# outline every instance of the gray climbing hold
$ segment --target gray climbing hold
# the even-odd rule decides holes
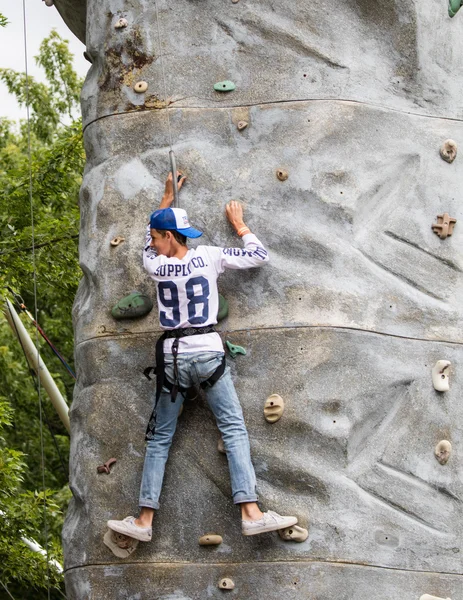
[[[217,82],[214,86],[214,90],[221,92],[229,92],[235,90],[236,86],[235,85],[232,81],[226,80],[225,81]]]
[[[148,88],[148,83],[145,81],[139,81],[134,84],[133,88],[136,93],[145,93]]]
[[[288,179],[288,175],[289,176],[287,171],[283,169],[277,169],[276,171],[276,175],[279,180],[281,181],[285,181]]]
[[[217,448],[219,452],[219,453],[226,454],[226,452],[224,444],[223,439],[220,437],[218,441]]]
[[[245,129],[248,126],[248,122],[244,121],[239,121],[237,125],[238,130],[241,131]]]
[[[199,539],[199,545],[205,546],[216,545],[220,545],[223,541],[223,537],[217,534],[207,534],[202,536]]]
[[[274,423],[278,421],[281,417],[284,411],[284,400],[277,394],[271,394],[267,399],[264,406],[264,414],[266,421],[270,423]]]
[[[450,457],[452,449],[451,443],[446,440],[442,440],[436,445],[435,450],[435,454],[436,458],[441,465],[445,465],[448,461]]]
[[[103,539],[104,543],[113,553],[113,554],[119,558],[127,558],[135,551],[138,545],[139,541],[126,535],[121,534],[110,529],[108,529],[105,534]]]
[[[238,354],[247,355],[246,350],[242,347],[238,345],[233,344],[227,340],[226,345],[229,351],[231,357],[235,359]]]
[[[54,5],[54,0],[44,0],[44,1],[46,5],[46,6],[51,7]]]
[[[297,525],[295,525],[278,531],[279,536],[286,541],[293,541],[301,543],[307,539],[308,535],[308,530]]]
[[[219,294],[219,307],[217,317],[217,321],[220,321],[224,319],[228,314],[229,306],[228,302],[222,294]]]
[[[124,319],[141,317],[149,313],[153,307],[153,302],[148,296],[139,292],[134,292],[118,301],[118,302],[113,308],[111,312],[112,316],[116,319]]]
[[[110,245],[114,247],[118,246],[119,244],[125,241],[125,238],[121,236],[117,236],[110,241]]]
[[[436,390],[440,392],[444,392],[449,390],[449,369],[451,362],[447,360],[438,360],[434,366],[432,370],[432,379],[433,385]]]
[[[233,581],[229,578],[224,578],[220,580],[218,588],[226,590],[230,590],[234,589],[235,585]]]
[[[440,149],[440,155],[442,159],[451,164],[455,159],[457,154],[457,145],[455,141],[451,139],[447,139],[442,145]]]
[[[117,29],[122,29],[127,27],[128,26],[128,22],[126,18],[121,17],[121,18],[117,19],[119,20],[115,23],[114,27]]]

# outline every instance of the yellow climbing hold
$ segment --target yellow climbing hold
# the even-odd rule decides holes
[[[264,415],[266,420],[270,423],[274,423],[280,419],[284,411],[284,400],[277,394],[271,394],[267,399],[265,403],[264,410]]]

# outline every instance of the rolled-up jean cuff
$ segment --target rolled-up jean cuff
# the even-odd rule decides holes
[[[248,502],[257,502],[259,498],[255,495],[250,496],[252,495],[247,496],[243,495],[240,495],[233,499],[234,504],[238,504]]]
[[[139,507],[142,508],[150,508],[158,510],[160,506],[159,502],[157,502],[150,500],[144,500],[140,499],[139,503]]]

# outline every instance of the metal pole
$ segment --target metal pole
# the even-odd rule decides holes
[[[173,181],[174,199],[174,207],[179,207],[179,195],[178,191],[177,170],[176,161],[174,151],[170,150],[169,154],[171,165],[171,169]]]
[[[70,434],[69,409],[57,386],[40,356],[26,329],[23,324],[10,301],[6,299],[7,309],[4,313],[13,331],[18,337],[24,349],[30,366],[40,378],[41,383],[45,389],[63,424]]]

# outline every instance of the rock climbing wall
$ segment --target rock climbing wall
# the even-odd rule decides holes
[[[158,1],[159,31],[154,0],[87,0],[86,49],[92,63],[82,94],[87,163],[81,194],[81,263],[84,274],[75,302],[77,384],[71,412],[72,434],[71,484],[74,495],[63,532],[68,600],[202,600],[206,598],[325,600],[417,600],[424,594],[455,600],[462,598],[463,290],[463,223],[457,222],[452,236],[441,239],[431,228],[441,213],[461,220],[463,157],[449,164],[438,151],[448,137],[462,144],[463,12],[449,19],[446,1],[296,0]],[[110,311],[115,302],[135,289],[156,298],[154,288],[142,269],[141,252],[148,215],[158,205],[169,166],[167,108],[177,164],[188,178],[180,199],[193,224],[205,232],[201,244],[237,245],[223,212],[230,198],[243,201],[247,223],[270,250],[271,264],[260,270],[224,273],[219,288],[230,304],[229,316],[218,325],[224,339],[245,347],[248,355],[229,360],[248,426],[262,507],[297,516],[310,535],[303,543],[282,540],[276,533],[248,538],[241,536],[238,509],[232,505],[226,457],[217,451],[218,431],[204,400],[187,404],[178,424],[151,543],[141,544],[128,559],[117,559],[102,542],[106,520],[136,513],[143,460],[145,427],[152,408],[154,387],[142,374],[154,361],[154,345],[159,332],[156,310],[140,320],[114,321]],[[76,32],[85,10],[84,1],[56,0],[57,7]],[[282,418],[271,425],[263,418],[266,398],[276,392],[286,402]],[[433,387],[432,370],[439,359],[452,364],[435,378],[448,377],[449,391],[438,392]],[[200,546],[197,539],[208,532],[223,536],[220,546]],[[452,444],[450,456],[436,461],[435,446],[444,439]],[[96,467],[111,457],[118,458],[110,473],[97,473]],[[237,89],[223,93],[213,90],[219,81],[232,81]],[[233,580],[235,589],[224,591],[217,586],[224,576]],[[118,234],[126,240],[114,247],[109,242]]]

